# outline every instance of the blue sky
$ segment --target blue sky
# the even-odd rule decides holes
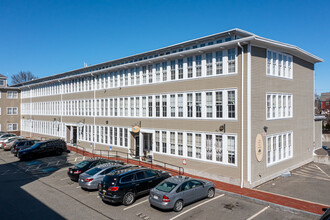
[[[328,38],[330,34],[330,1],[231,1],[212,1],[208,0],[198,1],[154,1],[110,1],[60,0],[34,1],[0,0],[0,73],[9,77],[21,71],[30,71],[37,76],[42,77],[83,67],[84,63],[95,64],[197,38],[235,28],[239,28],[264,37],[295,45],[311,53],[324,59],[324,63],[315,64],[315,86],[317,93],[330,92],[330,44]]]

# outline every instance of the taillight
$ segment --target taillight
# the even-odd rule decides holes
[[[6,145],[6,143],[4,143],[3,147],[7,146]]]
[[[73,174],[79,174],[83,171],[78,170],[73,172],[75,173]]]
[[[70,168],[68,168],[68,172],[70,172]]]
[[[165,202],[170,202],[170,199],[166,196],[164,194],[162,201]]]
[[[110,187],[109,186],[108,191],[116,191],[120,188],[118,187]]]
[[[93,178],[88,178],[84,179],[85,182],[89,182],[93,181]]]

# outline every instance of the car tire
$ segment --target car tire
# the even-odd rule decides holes
[[[135,196],[133,192],[128,192],[124,195],[123,199],[123,203],[125,206],[129,206],[130,205],[134,202],[135,198]]]
[[[179,200],[175,202],[173,210],[176,212],[180,212],[183,208],[183,201],[181,200]]]
[[[210,188],[208,191],[207,196],[209,198],[213,198],[215,195],[215,189],[214,188]]]

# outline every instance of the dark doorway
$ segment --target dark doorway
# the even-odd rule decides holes
[[[140,156],[140,147],[139,142],[140,144],[139,135],[136,135],[135,138],[135,156],[138,156],[136,157]]]
[[[77,127],[71,127],[73,128],[72,133],[73,131],[72,138],[72,144],[76,145],[77,143]]]

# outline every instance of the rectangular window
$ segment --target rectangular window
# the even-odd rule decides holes
[[[136,97],[136,102],[135,100],[136,106],[135,104],[136,109],[135,107],[136,113],[135,111],[135,116],[140,116],[140,98],[138,97]]]
[[[206,75],[212,75],[213,73],[212,59],[213,59],[212,53],[208,53],[207,55],[206,53]]]
[[[178,117],[183,117],[183,94],[178,94]]]
[[[215,141],[216,141],[215,145],[216,157],[216,161],[221,162],[223,161],[223,147],[222,136],[220,135],[215,135]]]
[[[142,111],[143,117],[146,117],[148,115],[146,114],[147,108],[147,104],[146,97],[142,97]]]
[[[124,130],[124,146],[127,147],[128,147],[128,130],[126,127]]]
[[[179,59],[178,62],[178,79],[183,79],[183,59]]]
[[[201,142],[202,144],[201,139],[201,134],[196,134],[195,137],[195,146],[196,154],[196,158],[201,159]]]
[[[235,115],[235,91],[228,91],[228,118],[233,118],[237,117]]]
[[[267,51],[267,75],[271,75],[271,59],[272,61],[271,54],[272,54],[271,51]]]
[[[18,113],[18,108],[16,107],[7,107],[7,115],[17,115]]]
[[[216,117],[218,118],[222,118],[223,116],[223,97],[222,92],[216,92]]]
[[[272,135],[267,136],[267,164],[271,164],[276,163],[282,161],[291,157],[292,145],[292,139],[291,141],[292,136],[292,132],[286,132],[284,133]]]
[[[134,98],[135,97],[131,97],[130,100],[130,116],[135,116],[134,112],[135,108],[135,107],[134,103],[135,105]]]
[[[171,150],[171,154],[175,154],[175,132],[170,132],[170,140]]]
[[[131,76],[130,74],[131,78],[130,86],[131,85],[135,85],[134,80],[135,79],[134,68],[131,68],[130,71]]]
[[[188,57],[187,60],[188,73],[187,77],[190,78],[194,77],[193,76],[193,57]]]
[[[167,135],[166,137],[167,133],[168,132],[164,131],[162,133],[162,151],[163,153],[167,153]]]
[[[194,94],[191,93],[187,94],[187,117],[193,117],[193,95]]]
[[[175,80],[176,79],[175,66],[175,60],[173,60],[170,62],[171,72],[171,80]]]
[[[104,127],[105,137],[104,135],[105,139],[105,143],[108,144],[108,127]]]
[[[148,73],[149,83],[152,83],[153,81],[153,74],[152,65],[148,65]]]
[[[206,159],[208,160],[212,160],[212,156],[213,152],[212,150],[213,146],[212,141],[212,135],[206,135]]]
[[[273,138],[273,158],[272,162],[275,162],[276,160],[276,150],[277,146],[276,137],[275,135]]]
[[[18,97],[18,92],[16,91],[7,91],[7,99],[17,99]]]
[[[124,146],[123,143],[123,128],[119,128],[119,136],[120,146]]]
[[[170,103],[171,113],[171,117],[175,117],[176,116],[175,111],[175,105],[176,107],[175,99],[175,95],[170,95]]]
[[[270,163],[271,161],[271,152],[272,138],[268,137],[267,140],[267,162]]]
[[[227,140],[228,158],[228,163],[233,164],[235,164],[235,158],[236,154],[235,149],[235,137],[233,136],[228,136]]]
[[[110,144],[113,144],[113,129],[111,126],[109,130],[110,135],[109,136]]]
[[[128,86],[128,69],[126,69],[125,72],[125,86]]]
[[[162,64],[162,68],[163,80],[164,82],[167,81],[167,62],[163,62]]]
[[[160,63],[157,63],[156,66],[156,82],[159,82],[160,80],[160,65],[161,67]]]
[[[213,116],[213,96],[212,92],[207,92],[206,95],[206,117],[208,118],[212,118]]]
[[[120,98],[119,101],[121,102],[119,102],[120,116],[123,116],[123,98]]]
[[[167,117],[167,95],[162,95],[162,107],[163,113],[162,111],[163,117]]]
[[[135,79],[136,85],[138,85],[140,84],[140,67],[137,67],[136,70],[136,81]]]
[[[231,49],[229,49],[228,52],[228,73],[234,73],[236,71],[235,68],[235,48]]]
[[[9,123],[11,124],[7,124],[7,131],[17,131],[18,129],[18,124],[14,123]]]
[[[216,74],[218,74],[218,75],[223,73],[223,53],[222,51],[218,51],[217,53],[216,51]]]
[[[179,132],[178,133],[178,155],[183,156],[183,133]]]
[[[160,137],[160,132],[159,131],[155,131],[155,138],[156,148],[156,152],[160,152],[160,138],[159,135]]]
[[[148,99],[148,109],[149,117],[153,117],[153,105],[151,104],[153,104],[152,100],[152,96],[149,96]]]
[[[267,119],[277,119],[288,118],[292,117],[292,95],[282,94],[273,94],[269,93],[266,97],[267,101],[266,106],[266,110],[267,114],[266,115]]]
[[[200,77],[202,74],[201,58],[201,55],[199,55],[195,57],[196,67],[196,77]]]
[[[157,96],[155,97],[156,101],[156,117],[160,117],[160,96]]]
[[[201,93],[196,93],[195,96],[195,100],[196,116],[198,118],[200,118],[202,114],[201,115],[202,102]]]
[[[267,118],[270,118],[271,114],[271,95],[267,95]]]
[[[125,112],[125,116],[128,116],[128,98],[125,98],[124,101],[124,107],[125,111],[123,112]]]
[[[193,142],[192,133],[187,133],[187,155],[188,157],[192,157],[193,155]]]

